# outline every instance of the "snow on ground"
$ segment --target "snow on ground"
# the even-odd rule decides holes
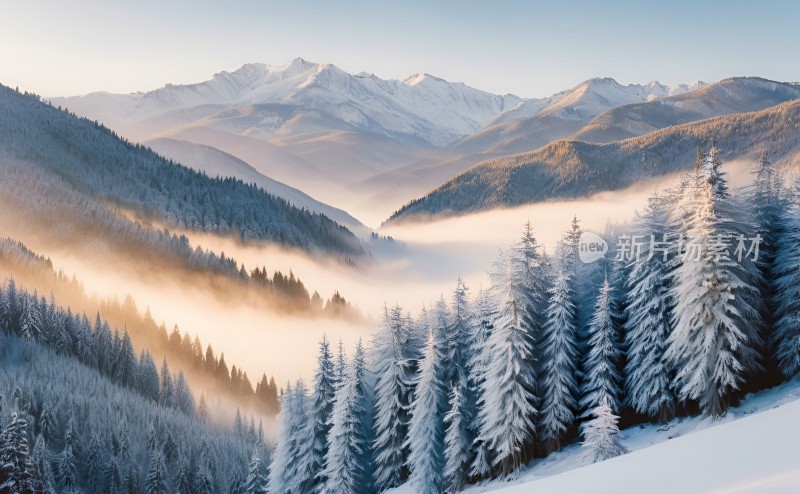
[[[573,445],[556,454],[535,462],[514,479],[507,481],[496,481],[468,488],[464,493],[527,494],[571,493],[658,494],[692,493],[717,494],[795,494],[800,492],[800,378],[778,387],[748,396],[738,408],[731,410],[726,418],[717,422],[701,417],[679,419],[666,426],[647,424],[622,431],[624,445],[633,452],[604,462],[588,465],[580,456],[579,446]],[[407,485],[389,492],[393,494],[412,494],[414,489]]]

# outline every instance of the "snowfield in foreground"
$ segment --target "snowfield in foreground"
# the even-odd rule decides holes
[[[648,424],[622,430],[623,443],[632,453],[590,466],[580,456],[580,448],[575,444],[545,459],[536,461],[513,480],[491,482],[466,489],[464,493],[492,492],[498,494],[600,493],[631,494],[689,493],[720,494],[797,494],[800,489],[800,380],[795,379],[778,387],[748,396],[738,408],[731,409],[726,418],[717,422],[701,417],[679,419],[666,426]],[[413,494],[413,489],[408,485],[388,492],[395,494]]]

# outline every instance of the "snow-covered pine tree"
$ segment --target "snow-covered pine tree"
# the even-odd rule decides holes
[[[781,229],[783,234],[777,246],[775,261],[775,298],[776,302],[775,325],[775,331],[772,337],[772,344],[775,349],[775,355],[781,370],[785,375],[790,377],[800,373],[800,247],[800,207],[796,200],[781,214]],[[800,180],[795,187],[800,190]]]
[[[449,324],[445,333],[448,341],[446,353],[443,358],[452,363],[450,378],[442,381],[446,390],[457,389],[459,410],[448,409],[448,413],[457,415],[459,419],[458,429],[464,434],[463,440],[471,445],[478,436],[479,425],[476,413],[479,391],[472,366],[477,353],[476,338],[482,338],[487,335],[477,336],[481,322],[469,299],[469,289],[463,279],[459,277],[452,298]],[[474,457],[470,446],[465,452],[467,461],[459,475],[465,478]],[[451,479],[457,484],[462,481],[451,475]]]
[[[4,296],[0,298],[0,328],[8,334],[11,334],[14,329],[15,325],[18,320],[18,302],[15,278],[11,275],[6,284],[6,288],[4,292]]]
[[[174,397],[174,390],[173,381],[171,376],[166,358],[163,358],[160,374],[160,378],[159,403],[163,406],[168,407],[172,406]]]
[[[743,257],[741,263],[734,259],[728,247],[728,238],[747,233],[747,227],[741,216],[741,208],[737,209],[728,197],[726,180],[720,168],[717,152],[713,150],[701,165],[696,167],[687,192],[689,211],[681,232],[687,240],[683,255],[674,257],[679,263],[673,270],[676,325],[670,336],[666,357],[675,371],[675,383],[678,395],[683,400],[696,400],[705,414],[715,418],[723,416],[729,407],[733,392],[739,390],[746,374],[754,372],[759,367],[756,349],[760,344],[758,331],[762,324],[758,303],[757,271],[748,269],[748,260]]]
[[[614,414],[608,401],[604,401],[591,411],[592,418],[582,425],[583,440],[581,444],[582,454],[592,462],[603,461],[629,452],[619,441],[618,416]]]
[[[597,297],[594,314],[590,322],[588,330],[588,351],[583,366],[585,375],[582,382],[580,406],[584,417],[588,417],[595,409],[603,404],[608,405],[614,413],[620,413],[620,390],[621,378],[618,367],[621,354],[619,343],[620,332],[616,322],[620,319],[615,306],[612,290],[606,277]]]
[[[277,430],[272,460],[269,470],[269,490],[270,494],[283,494],[287,492],[287,485],[289,478],[289,471],[291,467],[292,427],[292,420],[294,412],[293,408],[294,404],[293,391],[291,384],[287,382],[286,387],[280,397],[281,406],[281,410],[277,418]]]
[[[99,479],[102,479],[105,463],[109,453],[98,435],[95,431],[91,436],[86,452],[86,471],[89,482],[88,489],[90,493],[101,492]]]
[[[489,451],[485,443],[479,437],[480,425],[480,412],[482,405],[477,398],[483,385],[486,369],[488,352],[486,344],[493,330],[493,322],[496,318],[497,308],[488,290],[481,289],[476,300],[476,311],[475,316],[476,320],[471,333],[471,352],[468,358],[468,366],[469,384],[471,395],[475,397],[474,409],[472,413],[471,428],[475,433],[475,438],[473,442],[474,457],[470,466],[469,475],[475,480],[486,479],[491,475],[491,460]]]
[[[411,419],[407,441],[410,451],[408,462],[410,472],[409,483],[417,494],[441,494],[443,490],[444,448],[444,434],[443,411],[445,407],[446,392],[441,381],[438,361],[440,353],[433,331],[431,332],[420,368],[411,410]]]
[[[133,388],[135,385],[135,374],[137,363],[137,358],[135,354],[130,336],[126,328],[124,332],[116,361],[115,368],[116,371],[115,376],[119,383],[124,386]]]
[[[331,427],[328,440],[329,447],[323,474],[328,479],[324,491],[327,494],[367,494],[372,492],[372,460],[370,454],[371,426],[369,402],[370,398],[365,379],[365,352],[363,344],[359,341],[353,358],[349,364],[344,380],[336,393],[331,419]]]
[[[785,212],[791,210],[791,202],[785,187],[783,174],[772,165],[764,151],[753,173],[755,177],[749,191],[748,200],[755,217],[756,233],[762,238],[757,262],[762,278],[759,288],[760,297],[763,302],[762,311],[763,326],[762,339],[764,346],[761,350],[767,372],[762,386],[776,385],[780,380],[780,365],[773,344],[777,342],[775,338],[778,318],[782,311],[777,297],[779,272],[778,253],[786,233]]]
[[[53,476],[46,443],[44,437],[40,434],[36,439],[31,458],[33,466],[33,490],[35,494],[54,494],[55,492],[53,485]],[[90,478],[99,478],[100,471],[94,472],[89,469],[87,464],[87,472]],[[95,491],[90,489],[90,493]],[[93,473],[96,477],[92,477]]]
[[[174,483],[176,494],[192,494],[193,492],[192,479],[190,473],[190,467],[188,463],[184,458],[179,463],[177,473],[175,477]],[[261,492],[257,491],[257,494],[267,494],[267,487],[268,483],[265,473],[264,482],[264,488]]]
[[[145,482],[145,490],[146,494],[168,494],[169,492],[167,474],[167,470],[164,459],[164,454],[159,450],[157,449],[151,452],[151,458],[149,470]]]
[[[137,387],[141,394],[155,402],[158,402],[159,388],[159,375],[151,354],[147,350],[143,349],[140,355],[139,360],[137,379]]]
[[[513,247],[515,254],[515,263],[519,265],[521,277],[521,284],[525,287],[523,293],[525,298],[524,317],[534,352],[530,365],[537,369],[537,376],[539,366],[537,351],[541,344],[547,306],[549,282],[547,278],[547,269],[541,249],[534,235],[530,220],[525,225],[522,237]]]
[[[312,409],[313,413],[313,447],[309,467],[314,479],[309,488],[310,494],[315,494],[321,491],[325,484],[326,480],[322,473],[325,465],[325,458],[328,448],[327,440],[330,429],[330,421],[337,384],[337,378],[333,359],[328,338],[324,335],[319,345],[318,364],[314,379],[314,389]]]
[[[639,218],[633,234],[646,240],[641,257],[632,259],[626,283],[627,291],[627,318],[624,324],[627,359],[624,371],[626,403],[639,413],[645,414],[664,423],[674,416],[675,398],[668,364],[665,357],[668,338],[672,331],[674,323],[672,289],[668,260],[662,255],[670,240],[663,237],[668,231],[668,215],[663,196],[654,195],[649,198],[648,205]]]
[[[444,447],[445,464],[444,473],[444,482],[445,492],[453,494],[461,491],[466,482],[472,458],[473,434],[469,427],[470,423],[465,414],[465,408],[461,395],[462,386],[453,386],[450,393],[449,404],[449,409],[444,417],[445,432]]]
[[[539,425],[539,436],[549,451],[556,451],[561,447],[569,430],[574,426],[577,403],[577,372],[578,366],[577,319],[573,284],[575,269],[574,265],[575,257],[568,237],[557,246],[553,263],[553,277],[549,292],[550,297],[547,310],[541,354],[542,363],[540,380],[543,391]]]
[[[22,312],[19,325],[19,334],[23,339],[41,341],[42,335],[42,324],[41,315],[38,303],[38,297],[35,292],[31,295],[25,293],[22,299]]]
[[[293,404],[291,408],[293,412],[291,419],[289,462],[286,478],[285,489],[285,494],[301,494],[309,492],[317,476],[311,471],[310,464],[313,454],[314,443],[313,438],[313,417],[310,400],[304,380],[300,379],[296,382],[292,396]]]
[[[404,314],[401,307],[397,305],[390,309],[384,308],[382,326],[373,339],[372,353],[377,381],[375,387],[375,439],[373,445],[375,460],[375,470],[374,475],[376,488],[380,491],[399,486],[407,476],[406,463],[408,456],[408,448],[405,442],[408,431],[409,409],[413,396],[413,384],[416,367],[416,359],[411,322]]]
[[[12,412],[10,421],[0,435],[0,483],[0,492],[5,492],[17,494],[34,494],[34,487],[36,483],[35,470],[29,451],[27,432],[27,422],[16,412]]]
[[[268,494],[268,479],[265,473],[265,466],[261,459],[261,456],[257,448],[252,452],[250,463],[248,469],[248,475],[243,488],[243,494]]]
[[[342,340],[339,340],[337,358],[335,366],[336,385],[336,389],[344,384],[347,372],[347,359],[346,354]]]
[[[531,339],[525,317],[528,287],[523,284],[525,266],[513,248],[502,254],[494,264],[490,273],[493,291],[499,304],[490,337],[485,344],[485,367],[479,399],[480,440],[486,444],[493,457],[493,466],[501,475],[505,476],[517,471],[525,459],[526,452],[531,451],[535,435],[534,421],[537,415],[534,392],[535,386]]]
[[[67,493],[73,493],[77,488],[78,460],[76,450],[80,441],[77,435],[74,419],[70,418],[64,434],[64,446],[57,460],[57,482],[62,492]]]

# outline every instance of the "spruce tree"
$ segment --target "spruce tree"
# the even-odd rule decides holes
[[[549,293],[550,297],[546,317],[541,355],[542,361],[542,369],[541,382],[543,391],[539,427],[539,436],[550,451],[559,450],[575,422],[575,412],[577,405],[577,373],[578,369],[577,316],[573,283],[575,270],[574,264],[575,259],[571,244],[567,241],[562,243],[557,247],[553,278]]]
[[[586,417],[602,404],[608,405],[614,413],[620,413],[620,391],[621,377],[618,369],[621,353],[619,346],[619,330],[617,323],[619,316],[616,311],[612,290],[606,277],[599,291],[593,316],[588,329],[589,339],[588,344],[589,348],[583,366],[585,374],[582,384],[580,407]]]
[[[313,494],[320,493],[327,480],[323,475],[326,454],[328,449],[327,439],[330,429],[330,421],[335,395],[337,383],[333,358],[327,337],[324,335],[319,345],[319,353],[317,370],[314,378],[313,411],[313,442],[312,456],[309,462],[309,467],[312,473],[314,480],[309,492]]]
[[[409,409],[413,396],[413,383],[416,366],[413,344],[413,334],[410,320],[404,316],[401,307],[396,305],[390,309],[384,308],[383,322],[373,341],[373,359],[376,365],[375,408],[375,440],[373,446],[375,458],[375,478],[376,488],[380,491],[399,486],[406,477],[406,461],[408,457],[408,447],[404,444],[407,435],[409,419]]]
[[[591,411],[591,419],[582,425],[583,440],[581,444],[582,454],[592,462],[603,461],[627,453],[627,449],[619,442],[618,416],[614,414],[609,403],[604,401]]]
[[[410,452],[408,462],[410,472],[409,483],[417,494],[441,494],[444,486],[443,472],[445,464],[444,457],[444,431],[443,414],[446,392],[442,385],[440,374],[439,352],[434,334],[430,333],[425,353],[421,363],[411,411],[411,419],[407,441]]]
[[[470,467],[472,456],[473,435],[469,428],[469,422],[465,414],[466,408],[461,397],[462,386],[452,386],[449,401],[449,409],[444,417],[445,432],[444,447],[445,464],[444,473],[444,483],[445,491],[451,493],[460,492],[465,484]]]
[[[523,285],[525,267],[519,263],[518,253],[512,248],[496,261],[491,273],[492,289],[499,304],[491,335],[485,345],[485,368],[479,400],[480,439],[486,444],[492,454],[494,467],[504,476],[517,471],[525,459],[526,452],[531,451],[535,433],[534,421],[538,413],[535,404],[535,376],[532,364],[533,352],[531,339],[525,313],[527,286]]]
[[[27,422],[16,413],[12,411],[11,420],[0,435],[0,485],[0,492],[7,492],[17,494],[33,494],[35,485],[37,481],[35,467],[30,456],[27,433]]]
[[[167,470],[165,465],[163,453],[159,450],[151,451],[151,460],[149,470],[145,482],[145,490],[146,494],[168,494],[169,490],[167,482]]]
[[[717,419],[725,414],[746,376],[759,368],[757,349],[760,344],[758,329],[762,326],[761,313],[758,306],[757,273],[748,269],[748,259],[735,260],[725,240],[731,236],[742,235],[748,230],[740,212],[728,198],[726,181],[719,164],[716,152],[711,152],[702,164],[696,168],[687,192],[691,212],[684,223],[682,232],[688,241],[674,271],[674,287],[676,326],[670,336],[667,357],[675,372],[675,383],[680,399],[697,401],[705,414]]]
[[[665,423],[673,417],[675,408],[675,397],[672,387],[669,366],[665,357],[668,338],[673,329],[674,323],[672,288],[669,265],[668,250],[671,240],[669,235],[667,210],[664,198],[654,194],[650,199],[636,226],[634,236],[645,239],[645,248],[640,257],[631,259],[631,266],[626,283],[627,291],[627,300],[625,328],[625,345],[627,349],[627,361],[624,369],[626,401],[634,410]]]
[[[329,447],[323,475],[328,479],[324,490],[327,494],[366,494],[373,491],[371,475],[372,469],[372,461],[370,453],[371,425],[368,389],[365,380],[365,350],[360,340],[353,357],[349,365],[343,381],[336,393],[331,418],[331,427],[328,438]]]

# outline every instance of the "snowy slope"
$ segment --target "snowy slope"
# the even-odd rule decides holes
[[[557,493],[671,494],[676,493],[722,493],[771,494],[800,492],[800,455],[796,446],[800,443],[800,428],[796,425],[800,412],[800,381],[796,379],[788,383],[747,397],[739,407],[731,410],[726,418],[719,422],[697,417],[673,421],[668,426],[646,425],[622,431],[623,443],[632,453],[606,461],[589,465],[580,456],[580,448],[575,444],[559,453],[537,462],[511,481],[496,481],[465,489],[465,493],[493,492],[498,494]],[[393,494],[412,494],[413,490],[407,485],[389,492]]]
[[[521,99],[512,95],[499,96],[481,91],[459,83],[451,83],[427,74],[416,74],[403,81],[381,79],[373,75],[346,73],[333,65],[313,63],[298,58],[283,66],[248,64],[233,72],[220,72],[207,81],[188,85],[168,85],[153,91],[131,95],[91,94],[85,96],[53,99],[53,104],[65,106],[81,115],[99,119],[112,126],[127,125],[178,109],[213,107],[217,108],[259,104],[279,104],[301,109],[303,113],[321,115],[339,124],[342,129],[349,128],[441,146],[478,131],[497,115],[519,103]],[[261,124],[278,132],[286,121],[279,114]],[[179,123],[179,115],[173,114],[173,124]]]

